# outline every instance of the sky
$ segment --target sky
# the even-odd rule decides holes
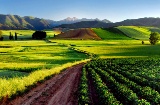
[[[117,22],[122,21],[128,19],[134,19],[146,17],[160,17],[160,0],[0,0],[0,14],[9,14],[23,16],[31,16],[41,18],[54,20],[56,21],[64,19],[68,17],[86,18],[93,19],[97,18],[102,19],[107,19],[113,22]]]

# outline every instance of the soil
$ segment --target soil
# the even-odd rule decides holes
[[[88,28],[84,28],[80,29],[70,30],[68,31],[55,36],[56,39],[88,39],[101,40],[101,38],[96,35],[96,34],[92,29]]]
[[[78,105],[78,86],[81,74],[81,71],[82,67],[84,64],[82,63],[69,68],[64,71],[60,74],[56,75],[50,79],[41,84],[38,84],[38,86],[34,88],[30,91],[22,96],[19,96],[14,99],[11,101],[3,103],[3,105]]]

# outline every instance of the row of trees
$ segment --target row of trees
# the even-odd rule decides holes
[[[45,39],[47,35],[46,36],[46,32],[42,31],[35,31],[32,36],[32,39],[40,39],[38,40],[42,39]],[[14,37],[13,35],[10,31],[9,38],[9,40],[17,40],[18,37],[17,36],[18,32],[17,34],[16,31]],[[4,39],[2,35],[2,31],[0,29],[0,40],[2,41]]]
[[[11,32],[10,33],[9,38],[10,40],[14,40],[14,38]],[[17,33],[15,31],[15,40],[17,40]]]

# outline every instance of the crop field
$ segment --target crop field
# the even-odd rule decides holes
[[[131,38],[130,38],[125,35],[120,31],[116,28],[109,28],[105,29],[99,28],[93,28],[92,30],[101,38],[105,40],[131,40]]]
[[[23,93],[27,88],[27,87],[35,84],[39,81],[43,80],[47,77],[59,72],[66,67],[72,65],[73,62],[73,65],[75,61],[79,61],[88,58],[85,54],[74,51],[75,50],[68,49],[68,47],[61,45],[57,43],[47,43],[44,41],[2,41],[4,42],[0,42],[0,60],[1,58],[0,65],[0,98],[1,98],[7,95],[10,97],[11,96],[22,92]],[[70,64],[66,65],[68,64],[66,63],[72,63]]]
[[[160,59],[154,58],[144,58],[134,58],[126,59],[122,58],[120,59],[104,59],[94,60],[84,66],[82,70],[82,75],[79,90],[80,95],[79,99],[79,103],[82,105],[87,104],[95,104],[108,105],[112,104],[117,105],[156,105],[160,104],[160,79],[159,75]]]
[[[123,32],[123,33],[132,38],[137,39],[144,40],[148,40],[149,38],[149,36],[151,32],[148,28],[144,27],[134,26],[118,26],[120,27],[116,27]]]

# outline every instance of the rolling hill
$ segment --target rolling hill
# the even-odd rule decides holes
[[[88,28],[82,28],[84,29],[80,29],[70,30],[64,33],[62,33],[58,35],[55,36],[54,39],[88,39],[97,40],[101,40],[101,38],[96,35],[93,30],[92,30]]]
[[[144,40],[148,40],[149,38],[149,36],[151,32],[148,28],[144,27],[136,26],[120,26],[116,28],[118,29],[128,36],[129,37],[136,39]]]
[[[106,40],[129,40],[132,38],[130,38],[123,33],[119,30],[116,28],[93,28],[93,30],[101,39]]]

